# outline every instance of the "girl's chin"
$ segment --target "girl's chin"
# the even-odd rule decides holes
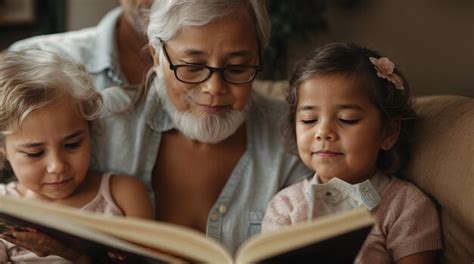
[[[331,179],[335,177],[336,176],[334,176],[318,175],[318,181],[321,183],[326,183],[330,181]]]

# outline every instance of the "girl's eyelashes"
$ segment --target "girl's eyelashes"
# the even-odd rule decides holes
[[[360,119],[343,119],[339,118],[338,121],[344,124],[349,125],[354,125],[358,123],[359,123]],[[311,125],[315,124],[318,120],[319,119],[303,119],[299,121],[304,125]]]
[[[82,143],[82,139],[81,141],[70,143],[65,144],[65,147],[68,149],[76,149],[80,147]]]
[[[32,152],[28,151],[20,151],[20,153],[21,153],[28,158],[40,158],[46,152],[43,150],[39,151]],[[82,140],[81,140],[77,142],[68,143],[64,144],[64,148],[71,150],[77,149],[77,148],[81,147],[82,143]]]
[[[300,122],[304,125],[310,125],[315,123],[319,120],[317,119],[302,119]]]
[[[22,151],[23,155],[24,155],[28,158],[38,158],[42,156],[44,152],[45,151],[32,152],[28,152]]]
[[[340,122],[345,124],[352,125],[356,124],[361,120],[359,119],[339,119]]]

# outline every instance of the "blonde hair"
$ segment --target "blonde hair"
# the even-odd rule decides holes
[[[75,101],[80,115],[89,121],[97,119],[102,109],[102,97],[95,89],[91,77],[82,65],[76,63],[71,60],[52,53],[36,50],[24,50],[20,51],[8,51],[0,52],[0,148],[0,170],[5,162],[4,146],[6,134],[12,133],[14,129],[18,128],[31,112],[51,104],[64,96],[69,96]]]

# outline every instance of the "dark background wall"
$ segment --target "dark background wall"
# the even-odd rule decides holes
[[[36,35],[60,32],[79,29],[96,25],[104,14],[111,9],[118,5],[118,0],[0,0],[0,50],[6,48],[12,43],[21,39]],[[21,8],[25,8],[21,5],[29,5],[33,6],[34,17],[31,22],[13,23],[2,22],[2,13]],[[8,5],[9,10],[5,10]]]
[[[65,1],[59,0],[2,0],[0,3],[0,13],[15,12],[18,8],[23,9],[22,5],[26,5],[31,6],[32,13],[31,15],[31,19],[24,19],[14,20],[10,22],[3,20],[0,24],[0,49],[5,49],[13,42],[30,36],[48,33],[61,32],[66,30],[65,21],[65,8],[66,4]],[[9,8],[10,5],[14,5],[13,9]]]
[[[308,38],[294,38],[288,40],[288,53],[285,71],[289,71],[296,60],[317,46],[328,42],[339,41],[353,41],[376,49],[396,62],[408,78],[416,95],[443,94],[456,94],[474,97],[474,0],[468,0],[358,0],[359,4],[353,8],[342,8],[330,0],[324,13],[328,28],[326,32],[316,32]],[[0,26],[0,49],[8,47],[13,41],[37,34],[72,30],[95,25],[107,11],[118,5],[118,0],[0,0],[0,4],[5,1],[35,1],[37,15],[33,24],[9,26]]]
[[[346,9],[334,4],[329,4],[325,14],[328,24],[328,32],[315,34],[309,41],[295,40],[290,43],[289,68],[296,58],[303,56],[314,47],[323,43],[335,41],[353,41],[376,49],[398,63],[408,79],[415,94],[419,95],[436,94],[454,94],[474,97],[474,0],[361,0],[359,5],[352,9]]]

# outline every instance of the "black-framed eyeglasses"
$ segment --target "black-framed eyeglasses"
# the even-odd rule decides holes
[[[250,82],[254,80],[258,72],[262,70],[261,65],[228,65],[225,67],[213,67],[201,64],[182,64],[174,65],[171,60],[162,41],[161,42],[165,56],[168,61],[171,70],[174,71],[175,76],[179,81],[190,84],[198,84],[207,81],[214,72],[218,72],[225,82],[233,84],[242,84]]]

